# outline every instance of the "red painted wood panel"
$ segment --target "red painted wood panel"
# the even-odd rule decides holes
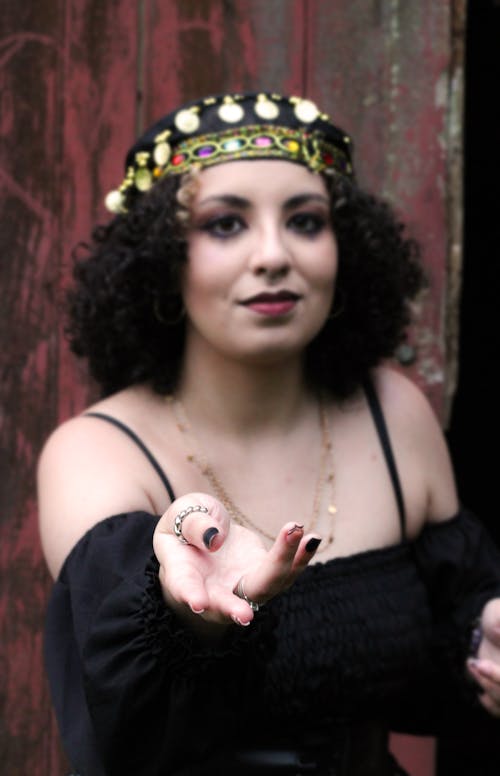
[[[7,774],[59,775],[65,772],[42,665],[42,622],[50,582],[38,543],[34,474],[37,455],[48,432],[61,419],[81,407],[89,392],[88,380],[82,379],[63,342],[58,304],[68,271],[70,246],[86,235],[99,210],[109,153],[104,154],[110,142],[126,143],[135,124],[135,94],[137,24],[127,2],[42,2],[2,3],[0,39],[0,194],[2,253],[0,275],[3,303],[0,333],[2,376],[0,387],[1,470],[0,509],[0,772]]]
[[[3,0],[0,16],[0,192],[2,258],[0,268],[3,309],[0,318],[1,377],[0,386],[0,702],[0,771],[10,775],[57,776],[65,772],[42,667],[41,632],[49,581],[38,544],[34,477],[36,458],[45,437],[58,421],[81,409],[94,391],[85,374],[66,350],[58,304],[68,278],[70,251],[77,241],[86,238],[92,224],[106,217],[102,202],[105,193],[121,178],[123,153],[139,129],[183,100],[211,92],[269,89],[285,93],[304,93],[316,100],[357,139],[359,176],[370,188],[389,197],[401,209],[424,244],[425,258],[436,280],[415,333],[422,357],[413,371],[429,393],[437,409],[442,412],[444,396],[443,371],[447,361],[443,325],[449,276],[448,265],[451,136],[449,122],[454,66],[450,34],[453,20],[460,16],[464,1],[338,0],[140,0],[136,4],[119,0]],[[430,776],[429,749],[413,751],[414,742],[403,742],[404,754],[414,766],[414,776]]]

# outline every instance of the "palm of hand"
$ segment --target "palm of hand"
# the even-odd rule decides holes
[[[260,537],[251,530],[231,522],[228,514],[220,502],[206,494],[188,494],[172,504],[159,521],[154,538],[154,549],[160,564],[160,580],[166,602],[182,615],[186,610],[186,606],[209,622],[225,623],[232,619],[243,625],[248,625],[253,618],[253,611],[247,602],[233,593],[239,579],[245,576],[245,593],[251,600],[262,603],[286,589],[309,563],[316,548],[308,549],[302,526],[287,522],[280,531],[272,547],[267,551]],[[189,544],[180,543],[172,529],[175,517],[180,511],[193,504],[200,504],[207,508],[202,512],[192,511],[182,524],[182,534]],[[217,527],[217,534],[208,548],[204,543],[205,531]]]

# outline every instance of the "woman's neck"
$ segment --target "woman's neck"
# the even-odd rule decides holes
[[[286,428],[297,419],[307,406],[311,405],[312,397],[305,384],[302,362],[297,358],[266,365],[255,365],[227,359],[211,354],[209,358],[195,359],[186,358],[176,394],[184,404],[194,422],[202,422],[206,429],[211,425],[214,433],[244,433],[251,436],[264,428]]]

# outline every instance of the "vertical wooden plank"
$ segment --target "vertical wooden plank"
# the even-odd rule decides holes
[[[418,323],[411,337],[419,357],[411,371],[431,400],[439,416],[445,420],[454,379],[454,369],[448,364],[447,339],[444,327],[447,300],[446,275],[449,258],[449,212],[448,208],[450,164],[457,164],[457,151],[461,153],[460,112],[462,63],[452,48],[452,23],[465,3],[433,2],[406,3],[401,0],[340,0],[334,4],[311,0],[308,4],[308,91],[354,137],[358,175],[363,185],[393,202],[423,247],[424,259],[430,275],[431,290],[418,309]],[[454,192],[455,213],[461,196]],[[456,229],[454,251],[460,253]],[[461,180],[455,173],[454,184]]]
[[[35,465],[43,440],[60,419],[82,408],[89,394],[88,380],[79,374],[63,340],[59,301],[69,270],[69,251],[77,240],[87,238],[89,226],[102,214],[103,183],[108,173],[111,145],[121,148],[135,123],[136,18],[130,4],[118,1],[53,3],[28,0],[21,5],[9,0],[2,5],[0,40],[0,126],[3,143],[0,148],[0,201],[3,256],[0,265],[3,311],[0,326],[2,377],[0,384],[0,421],[2,486],[0,497],[0,770],[10,774],[64,774],[67,769],[49,700],[42,658],[42,626],[50,582],[39,546],[35,497]]]
[[[2,487],[0,491],[0,682],[1,714],[0,761],[6,773],[57,773],[63,766],[50,732],[53,725],[41,658],[41,626],[48,581],[38,545],[33,477],[35,461],[45,430],[46,419],[56,417],[57,394],[54,388],[57,373],[58,335],[54,323],[53,302],[57,287],[60,252],[57,214],[62,197],[58,186],[61,110],[58,89],[62,5],[55,2],[51,13],[41,5],[23,4],[21,12],[17,3],[9,2],[3,4],[0,37],[0,125],[3,142],[0,153],[0,208],[2,215],[2,246],[7,248],[0,263],[3,310],[0,340],[2,359],[2,378],[0,382],[0,422]]]
[[[304,72],[304,33],[305,7],[304,0],[251,0],[235,0],[230,3],[219,0],[174,0],[166,4],[159,0],[149,0],[145,17],[145,49],[147,53],[144,59],[144,119],[148,123],[182,102],[212,93],[269,90],[281,92],[301,92]]]
[[[64,84],[63,150],[61,185],[63,189],[61,224],[62,261],[60,287],[64,289],[69,275],[71,251],[79,241],[86,240],[95,224],[110,219],[103,205],[104,195],[123,178],[123,150],[134,133],[137,120],[137,37],[139,33],[137,5],[121,0],[88,0],[84,3],[74,0],[66,5],[66,23],[63,54]],[[89,399],[89,381],[84,367],[78,364],[68,351],[66,344],[62,338],[58,373],[59,419],[63,419],[81,410]]]

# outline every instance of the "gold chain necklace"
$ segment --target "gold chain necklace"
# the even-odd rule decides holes
[[[194,435],[184,407],[180,400],[169,394],[165,399],[170,404],[177,427],[184,436],[190,437],[197,450],[187,454],[186,459],[197,467],[210,484],[215,495],[224,506],[232,518],[240,525],[252,528],[268,540],[274,542],[275,537],[268,533],[253,521],[237,506],[229,495],[202,451],[199,441]],[[323,499],[323,493],[325,486],[329,486],[332,494],[334,478],[332,459],[332,449],[327,416],[323,401],[321,399],[318,406],[322,441],[319,471],[314,493],[311,519],[307,528],[307,532],[312,532],[316,527]],[[322,552],[334,542],[334,532],[331,520],[329,534],[319,547],[318,552]],[[333,517],[337,510],[331,499],[327,508],[328,514]]]

